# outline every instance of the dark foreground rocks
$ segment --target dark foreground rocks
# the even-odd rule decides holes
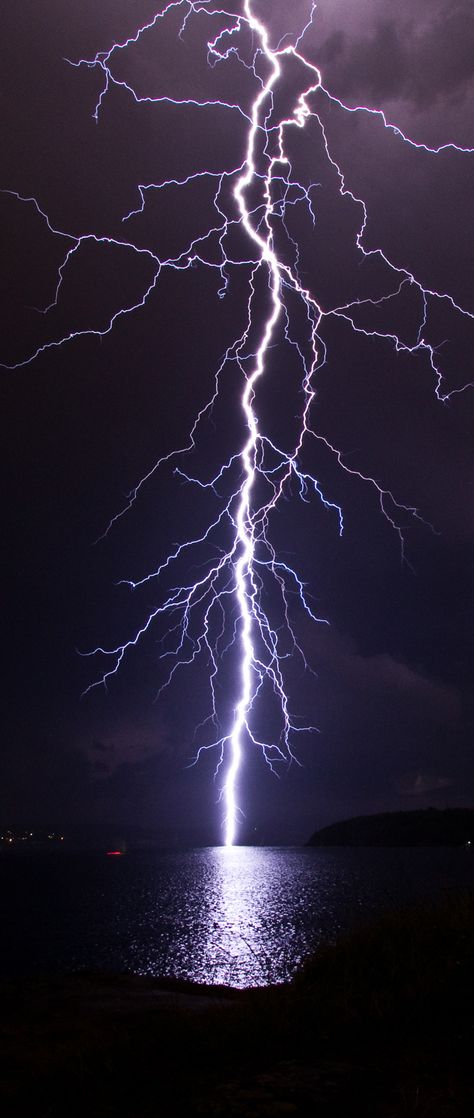
[[[473,1064],[474,897],[448,898],[443,905],[390,914],[369,927],[356,932],[312,959],[290,985],[241,991],[123,975],[87,974],[3,984],[0,1029],[1,1084],[0,1103],[4,1116],[30,1115],[34,1118],[113,1118],[145,1118],[180,1115],[239,1116],[316,1115],[320,1118],[358,1114],[383,1118],[405,1115],[447,1118],[474,1114]]]

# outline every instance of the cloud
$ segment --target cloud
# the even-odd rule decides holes
[[[130,764],[139,766],[150,758],[167,750],[169,745],[168,738],[154,709],[147,715],[131,717],[129,712],[121,717],[115,716],[108,724],[103,726],[99,737],[95,737],[89,741],[80,735],[77,744],[84,752],[95,773],[102,775],[105,772],[112,773],[123,765]]]
[[[414,667],[384,652],[365,656],[348,635],[341,635],[333,628],[319,629],[317,637],[317,658],[326,673],[338,678],[337,682],[360,703],[367,703],[369,698],[374,703],[393,701],[406,707],[423,709],[428,719],[453,719],[459,712],[460,700],[457,691]]]
[[[431,105],[442,97],[461,101],[474,84],[474,11],[469,0],[459,0],[456,4],[446,3],[424,24],[411,12],[396,18],[377,16],[371,26],[358,38],[343,30],[331,30],[318,50],[318,63],[323,71],[323,79],[341,96],[348,96],[351,100],[362,95],[373,107],[394,100],[408,100],[420,110]]]
[[[93,771],[95,775],[104,776],[109,776],[109,767],[105,762],[96,761],[93,766]]]
[[[429,796],[453,786],[454,782],[452,778],[445,776],[437,776],[433,774],[418,772],[401,775],[397,784],[397,789],[400,795],[408,797],[423,798]]]
[[[91,746],[92,751],[100,752],[103,753],[108,752],[114,747],[109,743],[105,743],[96,739],[94,739]]]
[[[28,735],[25,730],[15,748],[8,752],[4,751],[0,758],[0,809],[3,819],[21,822],[42,823],[75,819],[81,815],[83,802],[87,798],[90,785],[91,765],[80,749],[71,746],[61,736],[54,732],[37,737],[33,728]]]
[[[304,765],[318,773],[313,792],[319,802],[326,801],[327,814],[334,818],[351,810],[356,814],[361,811],[388,810],[399,805],[400,797],[434,795],[449,785],[439,782],[450,779],[459,791],[462,786],[466,743],[462,731],[462,696],[455,688],[387,652],[368,654],[350,637],[327,628],[305,633],[309,659],[317,677],[307,675],[305,698],[311,719],[321,731],[316,739],[302,743],[300,757]]]

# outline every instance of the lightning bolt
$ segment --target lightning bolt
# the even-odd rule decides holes
[[[187,176],[137,184],[139,203],[122,217],[124,229],[133,229],[153,195],[172,190],[182,197],[195,182],[212,185],[215,219],[174,257],[164,258],[127,236],[86,232],[74,234],[57,228],[36,198],[5,190],[20,204],[32,206],[53,236],[65,242],[66,250],[58,272],[52,300],[42,309],[45,319],[58,304],[73,261],[91,248],[120,252],[140,262],[148,274],[139,298],[117,308],[105,321],[72,329],[65,335],[47,340],[9,367],[14,369],[32,362],[42,353],[85,335],[107,336],[121,317],[140,311],[151,299],[165,273],[200,266],[216,272],[219,298],[226,298],[236,268],[246,276],[248,296],[243,327],[227,349],[216,372],[213,393],[197,415],[186,444],[158,460],[130,493],[125,506],[113,517],[104,534],[133,506],[145,486],[159,470],[171,465],[176,477],[212,495],[219,507],[203,532],[177,545],[155,569],[141,579],[126,581],[133,592],[146,584],[164,583],[194,555],[199,556],[201,573],[169,587],[130,638],[114,648],[98,647],[87,655],[104,656],[109,666],[91,686],[106,685],[153,625],[164,623],[166,646],[161,658],[172,662],[159,694],[182,667],[205,662],[209,685],[209,713],[196,732],[211,724],[216,732],[195,749],[193,764],[207,750],[216,750],[223,809],[224,843],[231,847],[237,840],[242,811],[239,787],[246,750],[256,747],[274,773],[280,762],[297,760],[293,745],[296,734],[316,731],[291,713],[285,668],[296,655],[309,668],[293,627],[292,608],[295,601],[314,622],[329,623],[315,612],[310,595],[296,569],[277,555],[270,528],[281,504],[296,492],[305,503],[314,495],[335,519],[340,534],[344,528],[343,509],[326,496],[317,477],[302,465],[307,444],[322,446],[340,470],[373,489],[383,515],[398,536],[404,558],[404,523],[423,519],[418,509],[400,500],[374,476],[347,463],[344,452],[315,429],[311,416],[317,373],[327,359],[322,327],[330,319],[343,319],[355,333],[376,338],[398,351],[421,356],[431,369],[436,397],[443,402],[472,385],[447,390],[436,346],[429,341],[428,311],[441,302],[469,321],[474,315],[447,292],[425,288],[410,269],[396,265],[381,247],[367,248],[364,240],[369,219],[366,202],[349,187],[344,170],[332,152],[324,120],[324,105],[330,103],[346,114],[371,114],[396,140],[434,156],[448,149],[464,154],[473,150],[448,143],[433,148],[411,140],[377,108],[346,105],[323,86],[321,71],[303,54],[303,41],[317,14],[314,2],[307,22],[293,42],[272,44],[270,29],[256,13],[252,0],[223,7],[211,0],[171,0],[132,36],[89,59],[69,62],[73,67],[94,70],[102,80],[93,116],[98,123],[105,100],[117,87],[136,103],[166,104],[226,114],[245,122],[245,146],[233,168],[199,170]],[[361,260],[378,260],[388,277],[387,289],[377,298],[362,298],[324,309],[300,277],[300,246],[288,227],[291,210],[304,207],[314,226],[317,183],[299,181],[290,159],[290,136],[310,122],[317,128],[324,155],[341,197],[349,199],[361,218],[354,239]],[[178,36],[184,38],[192,24],[207,20],[213,29],[207,43],[207,59],[212,68],[234,59],[251,77],[256,91],[249,107],[230,100],[144,96],[116,73],[117,60],[162,23],[179,16]],[[195,451],[203,428],[220,398],[223,378],[229,370],[241,385],[240,410],[244,440],[210,480],[194,476],[181,465],[186,455]],[[282,446],[263,427],[258,404],[260,383],[272,377],[273,350],[282,346],[298,360],[300,408],[295,437]],[[417,335],[409,341],[394,331],[361,325],[361,311],[393,306],[408,290],[417,294],[420,310]],[[220,730],[218,684],[229,656],[235,688],[234,706],[223,734]],[[258,710],[266,699],[278,712],[279,732],[268,742],[258,729]],[[300,89],[289,114],[278,107],[290,99],[284,89],[289,67],[298,72]]]

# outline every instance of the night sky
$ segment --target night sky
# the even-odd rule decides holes
[[[225,299],[215,268],[164,271],[142,309],[119,318],[107,336],[81,336],[24,363],[40,347],[87,328],[101,333],[119,308],[141,301],[155,274],[148,257],[103,243],[85,243],[67,268],[56,308],[40,314],[55,298],[59,267],[72,241],[53,235],[34,207],[6,193],[0,194],[2,311],[1,362],[0,372],[3,554],[3,717],[0,806],[2,824],[106,822],[155,826],[170,841],[219,842],[221,814],[211,754],[190,769],[195,728],[208,711],[206,664],[179,671],[168,691],[156,699],[170,666],[160,661],[164,628],[154,630],[125,660],[111,686],[80,695],[108,666],[78,653],[127,641],[161,597],[156,583],[135,592],[117,582],[146,576],[186,536],[202,532],[215,508],[212,493],[189,486],[167,466],[152,476],[131,510],[99,539],[134,487],[161,456],[185,445],[196,414],[209,398],[224,351],[244,329],[249,269],[233,267]],[[295,605],[293,625],[313,673],[297,657],[289,670],[293,710],[320,730],[298,738],[296,762],[273,777],[255,750],[247,757],[240,797],[246,815],[241,838],[261,842],[303,842],[316,827],[353,814],[431,806],[472,806],[474,765],[470,741],[473,596],[473,390],[458,391],[472,379],[472,319],[455,311],[446,300],[429,299],[425,332],[444,374],[441,403],[426,352],[397,353],[392,342],[364,336],[336,315],[323,319],[320,331],[328,356],[315,381],[312,429],[340,451],[347,466],[373,478],[423,518],[396,515],[406,542],[402,563],[399,536],[382,516],[375,487],[343,472],[322,441],[310,440],[304,462],[345,515],[342,539],[337,517],[314,496],[302,505],[295,486],[271,526],[277,553],[295,564],[316,609],[331,625],[315,625]],[[136,102],[125,87],[113,86],[94,121],[102,74],[96,69],[68,65],[124,40],[160,9],[150,0],[3,1],[1,77],[3,133],[1,187],[37,201],[57,231],[126,239],[167,259],[216,222],[209,182],[149,194],[144,212],[122,224],[122,217],[141,205],[137,185],[237,167],[244,159],[247,121],[235,110]],[[474,13],[466,0],[358,0],[322,0],[300,49],[321,70],[324,87],[347,105],[378,107],[418,144],[474,147]],[[375,116],[345,112],[321,94],[312,100],[349,189],[368,204],[365,250],[377,248],[429,290],[446,292],[472,315],[472,156],[447,149],[436,155],[406,144]],[[300,275],[325,310],[394,291],[394,277],[379,256],[364,261],[354,242],[361,223],[361,207],[339,193],[339,181],[324,152],[319,122],[314,118],[290,140],[294,174],[311,189],[315,226],[302,205],[292,208],[288,226],[300,247]],[[248,110],[258,84],[234,57],[210,70],[205,42],[223,26],[222,17],[198,16],[178,39],[183,12],[171,15],[111,63],[115,79],[133,86],[138,96],[227,100]],[[237,370],[229,366],[218,403],[195,452],[181,467],[208,480],[242,443]],[[293,435],[298,397],[295,361],[281,345],[257,400],[263,424],[281,442]],[[419,290],[407,284],[398,299],[354,314],[359,329],[393,333],[414,346],[423,311]],[[312,6],[305,0],[261,0],[255,8],[271,29],[272,43],[304,26]],[[232,708],[232,657],[218,697],[223,718]],[[301,91],[301,74],[294,64],[282,98]],[[235,234],[231,251],[248,253],[243,234]],[[241,36],[242,56],[250,57],[250,38]],[[209,262],[217,260],[216,239],[206,249]]]

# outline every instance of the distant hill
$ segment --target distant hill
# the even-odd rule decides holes
[[[381,847],[408,846],[460,846],[472,843],[474,849],[474,809],[452,809],[440,810],[431,808],[424,810],[404,811],[357,817],[330,825],[314,833],[309,840],[307,846],[377,846]]]

